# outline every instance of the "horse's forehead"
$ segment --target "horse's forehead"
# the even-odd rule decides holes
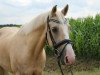
[[[68,23],[65,18],[65,17],[62,13],[61,11],[57,11],[56,14],[57,15],[51,18],[57,20],[61,23],[59,23],[51,22],[52,26],[51,24],[51,28],[53,26],[57,26],[62,29],[63,28],[67,28],[68,27]]]
[[[58,11],[56,14],[58,19],[64,19],[64,15],[60,12]]]
[[[57,15],[51,18],[55,19],[64,19],[64,15],[59,11],[57,11],[56,14]],[[52,16],[52,15],[51,14],[51,16]]]

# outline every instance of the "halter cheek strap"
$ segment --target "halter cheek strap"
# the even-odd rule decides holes
[[[49,32],[50,38],[54,47],[55,43],[56,45],[56,43],[52,34],[49,23],[50,22],[49,17],[48,15],[47,20],[47,31]],[[47,33],[46,32],[46,37],[47,37]],[[47,38],[46,38],[46,39],[47,39]]]

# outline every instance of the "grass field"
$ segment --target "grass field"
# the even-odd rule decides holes
[[[89,71],[84,71],[74,72],[73,71],[74,75],[100,75],[100,69],[95,69],[97,70]],[[59,72],[45,72],[44,75],[61,75],[61,73]],[[69,73],[65,73],[65,75],[72,75]]]
[[[74,74],[72,75],[100,75],[100,69],[96,69],[92,71],[81,71],[77,72],[79,71],[73,72]],[[51,72],[47,72],[45,71],[43,75],[60,75],[62,74],[58,71]],[[67,75],[71,75],[71,73],[66,73],[66,72],[63,74]],[[11,75],[13,74],[8,74]]]

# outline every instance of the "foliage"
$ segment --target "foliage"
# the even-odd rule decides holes
[[[21,27],[21,25],[11,24],[3,24],[5,25],[0,25],[0,28],[5,27]]]
[[[76,19],[70,19],[71,31],[70,36],[73,42],[74,46],[75,52],[78,58],[82,58],[80,57],[87,59],[93,59],[100,60],[100,15],[98,14],[94,17],[96,18],[94,18],[90,16],[86,18],[82,18],[78,19],[74,20]]]
[[[50,56],[54,55],[54,49],[50,46],[46,44],[45,47],[46,52],[48,56]]]

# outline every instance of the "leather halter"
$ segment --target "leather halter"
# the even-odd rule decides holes
[[[50,38],[52,42],[54,50],[55,50],[55,54],[59,55],[58,54],[57,51],[60,46],[70,44],[72,43],[70,39],[65,39],[57,43],[54,39],[53,34],[52,36],[52,32],[50,28],[49,22],[53,21],[54,22],[59,23],[59,21],[54,19],[49,19],[49,15],[47,18],[47,26],[46,39],[48,44],[49,44],[48,41],[47,36],[47,32],[49,32]]]
[[[64,75],[64,74],[61,67],[61,57],[65,48],[67,45],[67,44],[71,44],[71,40],[69,39],[65,39],[57,43],[54,39],[53,34],[52,36],[52,32],[50,28],[49,22],[52,22],[50,21],[57,23],[61,23],[57,20],[53,19],[49,19],[49,15],[47,18],[47,29],[46,36],[47,44],[49,45],[47,37],[47,32],[49,32],[50,38],[52,42],[54,50],[55,50],[55,54],[57,55],[58,63],[59,66],[61,71],[62,75]],[[59,52],[58,48],[62,46],[63,44],[64,46],[61,51],[62,52]]]

